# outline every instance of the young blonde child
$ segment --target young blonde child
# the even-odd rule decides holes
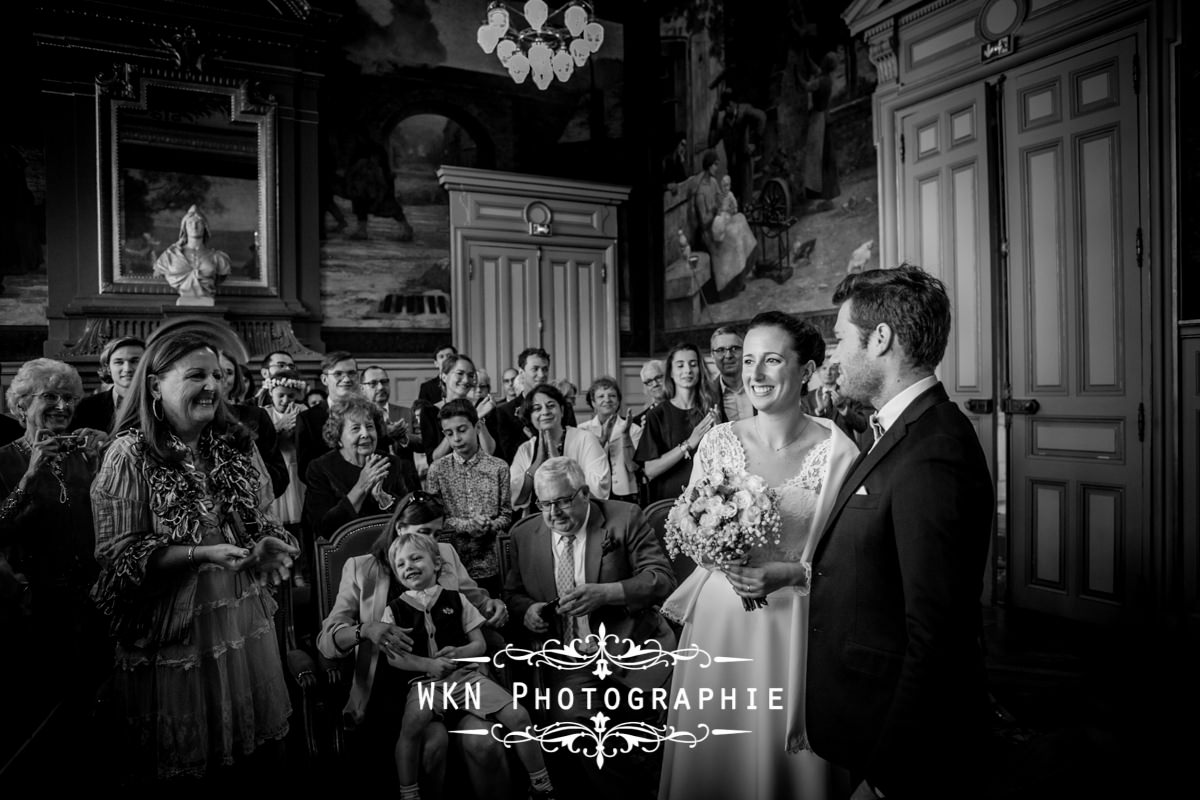
[[[271,399],[271,405],[267,407],[267,411],[276,429],[278,444],[290,477],[288,488],[272,504],[272,510],[281,522],[287,526],[296,525],[301,521],[304,497],[304,486],[298,470],[296,435],[295,431],[296,419],[303,407],[298,401],[303,395],[306,388],[305,382],[293,370],[283,370],[275,376],[266,380],[263,384]]]
[[[452,659],[484,655],[486,647],[481,628],[485,618],[458,592],[441,586],[436,579],[442,563],[434,537],[418,533],[399,533],[387,551],[394,575],[407,590],[387,606],[381,622],[411,629],[412,653],[387,652],[388,664],[404,672],[410,684],[395,753],[401,800],[418,800],[419,756],[424,731],[442,707],[467,708],[467,685],[478,687],[478,708],[470,707],[474,713],[493,719],[511,730],[524,730],[532,724],[528,712],[514,701],[506,690],[479,672],[475,665],[458,663]],[[553,789],[539,745],[531,740],[514,745],[518,756],[528,771],[534,800],[553,800]],[[433,702],[424,707],[417,684],[433,684]]]

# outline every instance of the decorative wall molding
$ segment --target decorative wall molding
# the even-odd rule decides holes
[[[898,73],[896,49],[896,26],[894,20],[889,19],[865,32],[864,36],[869,46],[869,57],[872,63],[876,67],[879,86],[895,83],[898,78]]]

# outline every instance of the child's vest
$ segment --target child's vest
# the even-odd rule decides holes
[[[450,646],[459,647],[469,643],[469,636],[463,629],[463,597],[458,591],[443,588],[436,601],[428,610],[428,615],[433,621],[433,637],[438,649]],[[431,657],[428,646],[429,634],[426,623],[426,614],[408,603],[402,597],[398,597],[389,604],[396,625],[405,628],[411,628],[410,636],[413,642],[412,655]],[[404,671],[405,681],[424,677],[423,673]]]

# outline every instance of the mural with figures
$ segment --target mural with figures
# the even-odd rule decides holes
[[[829,313],[833,288],[846,273],[878,266],[877,180],[869,103],[876,79],[864,46],[851,38],[839,15],[848,3],[781,0],[750,4],[705,0],[673,3],[660,22],[668,89],[660,129],[674,132],[663,144],[663,220],[667,333],[746,320],[766,306],[803,314]]]
[[[620,141],[622,116],[619,108],[621,26],[607,24],[602,54],[576,81],[555,80],[545,91],[534,87],[532,79],[519,86],[494,53],[484,52],[476,38],[488,6],[487,0],[336,0],[331,8],[339,14],[322,88],[320,187],[322,208],[321,293],[325,327],[339,329],[438,331],[451,328],[448,195],[439,187],[435,172],[441,164],[547,174],[569,172],[582,164],[600,174],[620,157],[601,149]]]
[[[4,153],[4,172],[6,204],[5,220],[0,228],[3,232],[2,259],[0,263],[0,326],[45,326],[47,322],[48,284],[45,260],[45,158],[42,147],[8,144]]]

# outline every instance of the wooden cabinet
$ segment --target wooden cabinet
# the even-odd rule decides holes
[[[451,282],[453,342],[492,375],[496,386],[504,369],[515,365],[517,354],[526,347],[539,345],[551,354],[551,376],[568,378],[578,386],[580,403],[587,385],[598,375],[618,375],[617,248],[617,207],[628,196],[628,188],[456,167],[443,167],[438,172],[441,184],[451,192]]]

